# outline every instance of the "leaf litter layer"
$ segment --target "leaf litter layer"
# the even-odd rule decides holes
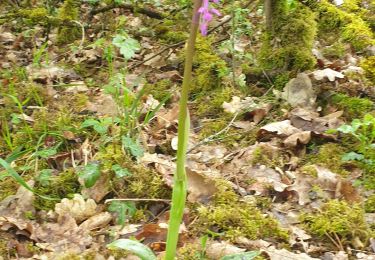
[[[373,5],[366,6],[358,1],[346,1],[342,7],[323,1],[317,4],[308,1],[301,11],[309,14],[306,22],[300,23],[299,13],[290,8],[280,24],[281,35],[288,35],[280,42],[264,34],[264,20],[261,3],[249,4],[245,8],[236,2],[224,4],[222,12],[228,16],[215,18],[218,26],[207,38],[199,38],[194,63],[194,76],[189,104],[192,123],[187,164],[188,184],[188,201],[180,230],[179,259],[219,259],[227,255],[259,251],[258,259],[369,259],[374,253],[374,217],[373,202],[375,182],[373,143],[375,125],[372,59],[374,38],[371,29]],[[165,247],[177,143],[178,90],[181,84],[184,55],[183,42],[186,38],[188,5],[163,1],[163,6],[151,1],[136,7],[122,3],[83,3],[68,0],[54,6],[38,2],[31,8],[17,10],[15,1],[0,4],[0,46],[1,70],[0,109],[1,121],[0,156],[15,173],[1,169],[0,236],[0,257],[12,259],[19,257],[35,259],[128,258],[132,253],[105,247],[115,239],[137,239],[162,258]],[[309,23],[313,27],[306,36],[284,25],[292,18],[302,27]],[[285,52],[303,44],[303,60],[289,60]],[[279,59],[263,61],[269,50],[277,51]],[[332,41],[332,31],[340,36],[337,44]],[[17,180],[18,176],[26,181],[24,186]]]

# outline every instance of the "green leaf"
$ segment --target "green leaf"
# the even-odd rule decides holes
[[[32,192],[42,198],[48,200],[56,200],[58,199],[48,197],[46,196],[40,195],[37,193],[36,193],[34,189],[28,185],[22,177],[13,169],[9,163],[4,160],[0,158],[0,165],[5,169],[7,173],[3,175],[3,174],[0,175],[0,179],[2,179],[4,177],[2,176],[9,177],[7,176],[11,177],[18,183],[26,189]]]
[[[152,250],[140,242],[128,239],[119,239],[106,246],[108,247],[106,248],[112,249],[116,249],[118,248],[123,249],[129,251],[134,254],[141,258],[143,260],[155,260],[157,259],[155,255]]]
[[[129,176],[133,175],[129,172],[129,170],[125,168],[123,168],[119,165],[117,164],[112,166],[112,170],[114,171],[117,178],[121,178]]]
[[[78,176],[84,180],[84,184],[86,188],[89,188],[95,185],[96,182],[99,178],[101,173],[100,172],[100,165],[97,163],[88,163],[83,169],[78,172]]]
[[[81,128],[84,128],[94,126],[100,124],[99,121],[98,121],[94,119],[87,119],[81,124]]]
[[[131,138],[126,136],[122,136],[122,143],[125,149],[129,151],[134,157],[138,158],[143,156],[144,152],[141,146]]]
[[[355,132],[352,126],[348,125],[343,125],[338,128],[336,129],[339,131],[343,133],[353,133]]]
[[[120,51],[120,52],[124,57],[127,60],[132,59],[130,58],[134,57],[136,51],[140,50],[140,46],[141,47],[138,41],[132,38],[121,35],[116,35],[113,40],[112,43],[121,50]]]
[[[249,260],[253,259],[260,254],[259,252],[255,251],[249,251],[251,252],[246,252],[235,254],[225,256],[220,259],[221,260]]]
[[[134,202],[120,201],[113,201],[108,208],[108,211],[112,212],[116,212],[118,215],[118,224],[123,225],[124,225],[126,219],[129,218],[130,218],[135,214],[136,210],[135,204]]]
[[[50,169],[45,169],[41,170],[39,174],[36,178],[37,181],[43,186],[47,186],[49,184],[50,178],[52,174],[52,170]]]
[[[356,160],[360,161],[364,159],[364,155],[356,153],[357,152],[350,152],[342,156],[342,160],[345,161],[349,161]]]
[[[56,148],[48,148],[50,149],[46,149],[35,152],[34,155],[39,157],[47,159],[48,158],[56,154],[57,154],[57,152]]]

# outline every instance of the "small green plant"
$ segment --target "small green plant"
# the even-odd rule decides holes
[[[95,185],[96,181],[98,180],[101,175],[100,169],[100,165],[98,163],[92,162],[84,166],[78,170],[78,175],[84,182],[85,187],[88,188],[89,188]]]
[[[125,33],[121,34],[118,34],[114,37],[112,42],[115,46],[119,48],[120,53],[124,56],[125,60],[128,60],[134,57],[135,53],[140,50],[140,45],[138,41],[132,38]]]
[[[107,245],[107,248],[112,249],[121,249],[129,251],[134,254],[138,256],[141,260],[155,260],[157,259],[155,255],[150,248],[135,240],[125,239],[119,239]]]
[[[109,207],[108,206],[108,211],[113,212],[117,214],[117,220],[118,224],[123,226],[124,225],[126,220],[132,217],[133,217],[137,210],[134,202],[122,201],[112,201]]]
[[[353,120],[350,125],[345,124],[341,126],[336,131],[353,136],[358,142],[357,150],[349,153],[345,154],[342,159],[346,161],[354,160],[361,161],[371,166],[375,166],[375,142],[374,144],[375,136],[375,118],[370,114],[366,114],[362,120],[356,119]]]

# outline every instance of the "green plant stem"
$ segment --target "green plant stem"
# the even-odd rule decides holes
[[[182,88],[179,106],[178,138],[177,161],[177,167],[174,178],[174,183],[172,197],[172,205],[171,209],[168,233],[165,260],[173,260],[175,257],[177,244],[178,240],[179,230],[184,210],[187,191],[187,179],[185,169],[186,154],[187,148],[190,120],[187,104],[188,100],[189,87],[191,83],[192,71],[192,67],[196,40],[199,24],[200,15],[198,11],[202,4],[202,0],[195,0],[193,10],[190,33],[186,49],[184,73]]]

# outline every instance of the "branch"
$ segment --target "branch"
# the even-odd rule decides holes
[[[128,10],[134,13],[135,12],[137,12],[148,16],[152,18],[159,19],[163,19],[164,17],[164,15],[149,8],[145,8],[137,7],[133,5],[129,4],[112,4],[90,11],[90,16],[93,16],[99,13],[106,12],[115,8],[119,8]]]

